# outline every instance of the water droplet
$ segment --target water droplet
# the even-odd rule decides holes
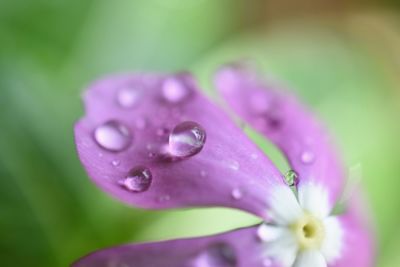
[[[217,243],[219,244],[214,244],[210,246],[204,251],[198,255],[196,257],[189,266],[192,267],[237,267],[237,260],[234,249],[230,245],[223,243]]]
[[[172,131],[169,136],[169,146],[170,152],[173,156],[180,157],[187,157],[192,156],[200,152],[204,145],[206,140],[206,133],[204,129],[199,124],[190,121],[186,121],[177,125]]]
[[[229,168],[231,168],[231,169],[236,171],[240,169],[240,165],[239,162],[235,161],[236,160],[231,160],[230,162],[229,160],[228,166],[229,164]]]
[[[141,130],[145,129],[147,125],[147,121],[146,119],[142,117],[138,117],[135,121],[135,124],[136,128]]]
[[[201,170],[200,173],[201,177],[206,177],[207,176],[207,172],[205,170]]]
[[[289,170],[284,176],[284,180],[287,185],[292,186],[296,186],[298,184],[299,180],[298,174],[293,170]]]
[[[251,158],[255,160],[258,159],[259,156],[257,154],[253,153],[252,155],[251,153]]]
[[[148,155],[149,158],[153,158],[157,155],[153,152],[149,152]]]
[[[120,165],[120,161],[118,160],[114,160],[110,163],[115,167],[116,167]]]
[[[309,151],[303,151],[301,155],[301,159],[302,163],[307,164],[312,164],[314,162],[315,158],[315,154],[313,152]]]
[[[140,88],[136,87],[123,87],[118,91],[117,96],[117,101],[120,106],[124,108],[132,108],[136,106],[139,102],[140,98],[141,91],[140,93]]]
[[[170,77],[165,80],[162,86],[162,94],[165,100],[169,102],[174,104],[179,103],[186,99],[189,96],[190,92],[189,88],[187,86],[184,82],[179,79],[175,77]]]
[[[115,152],[119,152],[124,150],[131,144],[132,140],[132,136],[128,128],[123,124],[115,120],[111,120],[97,127],[94,132],[94,137],[97,143],[103,148],[110,151]]]
[[[119,184],[123,186],[130,191],[135,192],[141,192],[145,191],[150,187],[152,180],[152,175],[151,170],[143,166],[137,166],[129,171],[128,176],[124,179],[119,181]]]
[[[237,200],[241,199],[243,196],[243,194],[241,190],[237,188],[236,188],[232,190],[231,194],[234,199]]]

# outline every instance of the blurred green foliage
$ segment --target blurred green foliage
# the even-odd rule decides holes
[[[84,254],[96,249],[132,241],[153,240],[218,232],[253,223],[257,219],[243,213],[222,209],[202,209],[179,211],[144,211],[128,207],[110,198],[90,183],[76,156],[73,140],[73,123],[83,113],[79,97],[82,90],[93,79],[108,73],[126,71],[175,71],[189,68],[195,73],[210,96],[216,98],[212,88],[212,73],[220,64],[237,59],[255,59],[266,74],[292,88],[319,113],[336,136],[349,165],[361,163],[364,174],[363,185],[370,204],[380,246],[379,266],[386,267],[398,266],[400,260],[396,253],[400,246],[400,234],[396,227],[400,222],[398,211],[400,200],[396,189],[400,186],[400,145],[399,138],[400,93],[399,87],[400,29],[399,14],[394,10],[385,13],[384,6],[379,9],[358,7],[336,13],[325,12],[323,5],[317,10],[313,9],[305,16],[296,16],[292,9],[286,15],[269,17],[274,11],[274,1],[210,0],[95,1],[89,0],[54,1],[36,0],[0,1],[0,174],[0,257],[2,266],[65,266]],[[275,161],[284,166],[282,156],[270,145],[249,130],[251,135]]]

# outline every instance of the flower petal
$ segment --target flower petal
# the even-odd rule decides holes
[[[191,76],[187,74],[178,74],[173,76],[159,75],[124,75],[111,77],[98,81],[89,88],[84,95],[86,114],[75,126],[75,136],[78,153],[83,164],[93,181],[101,188],[115,197],[131,205],[146,208],[166,208],[186,206],[219,206],[232,207],[248,211],[260,216],[264,216],[267,204],[268,191],[271,185],[283,184],[279,171],[272,163],[223,112],[199,93]]]
[[[159,267],[163,266],[176,267],[264,267],[264,260],[261,255],[264,248],[262,243],[256,237],[257,226],[234,231],[218,235],[207,237],[175,240],[151,243],[126,245],[102,250],[93,253],[76,262],[72,267],[123,267],[127,266],[144,267]],[[277,266],[272,264],[268,266],[275,267]]]
[[[299,187],[306,181],[320,184],[329,189],[331,206],[333,206],[342,190],[344,182],[341,163],[332,146],[324,129],[311,113],[293,96],[283,91],[277,86],[272,83],[267,83],[263,81],[251,70],[242,65],[237,64],[224,67],[216,74],[215,84],[227,102],[240,117],[269,139],[282,150],[292,167],[299,175]]]
[[[300,252],[293,267],[327,267],[327,264],[325,259],[321,253],[317,250],[308,250]]]
[[[363,210],[358,203],[353,202],[344,215],[337,217],[343,232],[343,242],[339,257],[331,262],[329,266],[336,267],[345,267],[349,266],[366,267],[370,267],[375,266],[375,251],[373,235],[371,230],[367,225],[367,220],[363,213]],[[328,253],[326,247],[322,249],[324,254],[328,259],[336,254]],[[335,242],[335,240],[331,240],[330,243]]]

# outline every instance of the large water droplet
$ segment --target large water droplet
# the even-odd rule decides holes
[[[218,243],[210,246],[203,252],[201,253],[191,262],[190,267],[233,267],[237,266],[237,260],[234,249],[230,245],[222,243]]]
[[[133,138],[128,128],[123,124],[115,120],[111,120],[97,127],[94,132],[94,137],[97,143],[103,148],[107,150],[115,152],[119,152],[126,149],[131,143]]]
[[[136,106],[139,102],[141,93],[140,88],[136,87],[123,87],[118,91],[117,96],[117,101],[120,106],[124,108],[132,108]]]
[[[166,79],[163,83],[162,88],[162,94],[164,98],[167,102],[174,103],[174,104],[179,103],[185,100],[190,94],[190,90],[184,82],[179,79],[175,77],[171,77]]]
[[[311,151],[303,151],[301,154],[301,159],[302,163],[307,164],[312,164],[314,162],[315,158],[315,154]]]
[[[298,184],[299,180],[298,174],[293,170],[289,170],[284,176],[284,180],[287,185],[292,186],[296,186]]]
[[[192,156],[200,152],[204,145],[206,140],[206,133],[204,129],[199,124],[190,121],[186,121],[177,125],[172,131],[169,136],[169,146],[170,152],[173,156],[180,157],[187,157]]]
[[[121,185],[130,191],[135,192],[141,192],[145,191],[150,187],[152,180],[152,175],[151,170],[143,166],[137,166],[129,171],[128,175],[124,179],[119,181],[120,186]]]

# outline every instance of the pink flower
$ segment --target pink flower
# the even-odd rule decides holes
[[[251,71],[240,65],[231,65],[223,68],[217,73],[215,84],[228,104],[241,119],[275,144],[285,155],[293,170],[284,176],[266,156],[241,130],[224,111],[212,103],[200,93],[192,77],[185,73],[175,75],[147,74],[114,76],[95,82],[85,94],[86,115],[75,126],[76,145],[80,158],[90,177],[100,188],[120,200],[133,206],[151,209],[203,206],[220,206],[234,208],[249,212],[264,220],[261,224],[209,237],[176,240],[153,243],[124,245],[95,252],[74,263],[74,267],[292,267],[348,267],[352,266],[367,267],[374,265],[374,249],[371,235],[362,218],[358,201],[348,202],[344,213],[334,214],[333,210],[343,191],[345,180],[344,167],[331,144],[328,135],[318,121],[294,96],[264,82]]]

